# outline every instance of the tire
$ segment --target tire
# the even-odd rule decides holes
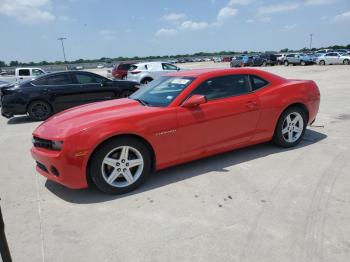
[[[37,100],[38,101],[34,101],[29,104],[27,112],[30,118],[35,121],[43,121],[49,118],[53,113],[53,111],[51,105],[45,101]]]
[[[324,66],[325,65],[325,61],[323,60],[322,59],[319,63],[319,65],[323,65]]]
[[[92,181],[100,191],[110,194],[114,194],[114,195],[127,193],[139,187],[148,177],[151,171],[151,154],[148,148],[143,142],[136,139],[124,137],[120,137],[108,141],[100,146],[89,161],[89,175]],[[135,165],[138,160],[138,165],[130,168],[133,159]],[[126,158],[122,156],[122,152],[127,152]]]
[[[127,80],[127,75],[124,75],[122,78],[122,80]]]
[[[286,60],[285,62],[284,60],[284,65],[287,66],[289,66],[289,62]]]
[[[301,61],[301,66],[306,66],[306,62],[305,61]]]
[[[143,85],[145,85],[154,80],[151,78],[146,78],[142,80],[141,83]]]
[[[344,59],[343,62],[344,65],[349,65],[350,63],[349,59]]]
[[[120,93],[119,98],[126,98],[130,96],[133,92],[132,90],[124,90]]]
[[[294,107],[287,108],[281,115],[277,123],[273,139],[273,142],[277,145],[286,148],[293,147],[299,144],[303,137],[304,136],[307,124],[307,113],[301,107],[293,106]]]
[[[267,66],[267,62],[265,60],[262,64],[262,66],[266,67]]]

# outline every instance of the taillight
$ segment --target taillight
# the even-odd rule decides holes
[[[141,71],[130,71],[131,74],[137,74],[141,73]]]

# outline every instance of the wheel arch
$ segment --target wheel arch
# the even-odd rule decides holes
[[[36,97],[38,98],[33,98],[27,101],[29,102],[26,105],[26,110],[28,113],[29,106],[34,102],[41,101],[46,103],[50,106],[53,113],[55,112],[55,108],[53,106],[49,101],[50,100],[40,97]]]
[[[301,102],[293,102],[295,103],[291,103],[282,109],[279,115],[275,124],[275,129],[276,129],[278,122],[280,118],[283,113],[284,112],[288,109],[292,107],[298,107],[305,111],[307,117],[307,121],[306,122],[308,123],[310,115],[309,117],[309,110],[305,104]]]
[[[136,134],[127,133],[123,134],[118,134],[107,138],[101,142],[95,147],[90,155],[86,164],[86,178],[89,185],[93,185],[92,184],[90,173],[90,166],[91,160],[94,155],[99,149],[102,146],[112,140],[118,138],[123,138],[121,137],[135,139],[141,142],[146,146],[149,151],[151,155],[151,169],[153,172],[156,168],[156,155],[153,147],[149,141],[143,137]]]

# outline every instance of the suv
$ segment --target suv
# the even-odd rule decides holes
[[[307,55],[302,53],[301,54],[293,53],[295,54],[290,54],[286,55],[285,59],[284,60],[284,65],[287,66],[290,64],[295,65],[303,65],[301,66],[310,65],[314,63],[313,58]]]
[[[180,70],[181,69],[172,64],[164,62],[148,62],[144,63],[139,63],[131,65],[129,70],[128,72],[127,79],[131,81],[135,81],[141,84],[147,84],[157,78],[163,75],[171,72],[175,72]]]
[[[316,63],[321,65],[332,64],[344,64],[349,65],[350,63],[350,55],[336,52],[330,52],[316,58]]]
[[[272,66],[277,64],[277,56],[274,54],[260,54],[259,56],[262,61],[261,60],[261,65],[264,66],[270,65]]]
[[[135,62],[122,62],[122,63],[115,65],[112,71],[112,76],[116,79],[120,79],[125,80],[127,77],[128,71],[130,68]]]

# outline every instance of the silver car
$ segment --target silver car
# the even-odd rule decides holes
[[[135,81],[142,84],[146,84],[165,74],[172,72],[175,72],[180,70],[180,68],[172,64],[164,62],[148,62],[144,63],[138,63],[131,66],[128,72],[127,79],[131,81]]]
[[[350,55],[337,52],[330,52],[316,58],[316,63],[320,65],[324,65],[329,64],[329,65],[334,64],[342,64],[349,65],[350,63]]]

